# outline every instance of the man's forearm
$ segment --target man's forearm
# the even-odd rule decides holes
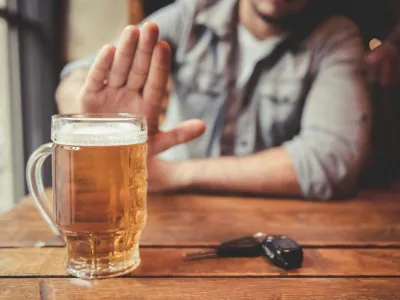
[[[60,113],[65,114],[77,113],[81,113],[82,109],[81,105],[79,101],[79,94],[82,86],[86,78],[88,71],[84,69],[80,69],[75,71],[62,81],[59,85],[56,92],[56,100]]]
[[[190,160],[182,163],[183,175],[184,173],[187,188],[218,191],[247,192],[251,193],[270,194],[286,196],[302,196],[293,165],[287,152],[282,148],[275,148],[252,155],[244,157],[224,157],[200,160]]]

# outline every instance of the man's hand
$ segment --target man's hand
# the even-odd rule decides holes
[[[82,111],[95,113],[110,112],[140,113],[148,118],[149,135],[151,136],[158,132],[158,117],[160,113],[160,102],[165,95],[169,72],[171,57],[169,45],[161,41],[157,42],[159,31],[157,26],[153,23],[146,23],[141,32],[134,26],[127,26],[120,37],[118,49],[111,45],[104,46],[99,53],[89,72],[81,91],[80,102],[82,106]]]
[[[100,52],[88,73],[86,80],[81,89],[79,100],[81,112],[100,113],[112,113],[116,112],[131,113],[147,117],[149,139],[148,143],[149,149],[148,165],[149,169],[149,190],[171,190],[182,187],[182,179],[174,163],[161,161],[156,155],[172,147],[192,140],[200,136],[206,130],[203,122],[199,120],[187,120],[171,131],[167,132],[159,132],[159,119],[162,102],[166,92],[170,68],[171,52],[169,45],[165,42],[158,40],[159,28],[153,23],[146,23],[140,31],[134,26],[127,26],[123,32],[117,49],[111,45],[104,46]]]
[[[383,87],[392,87],[397,85],[399,80],[400,60],[399,55],[393,45],[385,42],[374,49],[366,55],[365,59],[367,67],[367,77],[369,82],[372,83],[377,82]]]

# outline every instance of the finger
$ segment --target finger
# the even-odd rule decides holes
[[[121,36],[120,42],[116,52],[111,71],[109,77],[109,86],[116,88],[123,86],[127,81],[132,62],[136,49],[139,37],[139,30],[135,26],[131,25],[125,28]]]
[[[379,62],[381,56],[379,47],[369,52],[365,55],[364,59],[367,64],[375,64]]]
[[[128,88],[135,91],[140,90],[143,88],[149,72],[151,60],[154,48],[158,40],[159,30],[157,25],[153,23],[145,23],[141,29],[137,48],[130,71],[127,84]]]
[[[83,92],[88,92],[95,93],[101,91],[104,87],[110,71],[113,61],[115,53],[115,47],[111,45],[105,45],[100,51],[88,73],[86,80],[83,87]]]
[[[167,42],[159,41],[155,47],[151,62],[149,74],[143,90],[143,97],[144,101],[143,106],[144,111],[143,112],[147,117],[150,130],[155,130],[150,127],[156,127],[155,129],[158,129],[158,125],[159,117],[163,100],[166,95],[171,61],[171,51]]]
[[[161,132],[151,138],[149,142],[149,155],[156,155],[170,148],[180,144],[186,143],[200,136],[204,133],[205,129],[205,125],[203,121],[199,120],[189,120],[182,123],[172,130],[167,132]]]

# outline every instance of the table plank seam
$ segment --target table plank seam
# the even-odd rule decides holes
[[[302,249],[400,249],[400,245],[393,244],[381,245],[366,244],[352,245],[313,245],[301,244]],[[181,244],[179,245],[144,245],[139,247],[142,249],[212,249],[217,247],[217,244],[207,245],[208,244],[190,245]],[[4,245],[0,244],[0,249],[28,249],[45,248],[49,249],[53,248],[57,249],[61,248],[65,248],[65,246],[59,245],[45,245],[41,247],[36,247],[32,245]]]
[[[369,244],[348,245],[343,244],[327,245],[320,245],[322,246],[316,245],[311,245],[303,244],[300,246],[304,249],[400,249],[400,245],[392,244],[381,245]]]
[[[400,275],[242,275],[238,274],[238,275],[171,275],[150,275],[128,276],[123,276],[118,278],[123,279],[188,279],[239,279],[237,278],[246,279],[297,279],[364,279],[400,279]],[[39,275],[41,276],[33,275],[12,275],[8,276],[0,275],[0,279],[74,279],[74,277],[67,275]]]

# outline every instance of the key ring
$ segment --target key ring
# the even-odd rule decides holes
[[[265,239],[267,235],[265,233],[259,232],[257,233],[256,233],[252,236],[257,239],[258,239],[261,244]]]

